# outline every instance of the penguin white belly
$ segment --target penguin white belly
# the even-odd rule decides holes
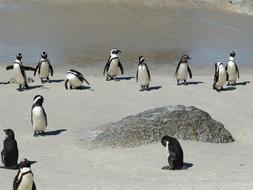
[[[17,190],[32,190],[33,184],[33,175],[30,173],[26,174],[22,177],[22,180]]]
[[[35,106],[37,107],[34,107],[32,111],[33,125],[34,131],[45,131],[46,127],[46,117],[44,113],[42,108],[39,106]]]
[[[228,64],[227,68],[227,72],[229,76],[229,81],[228,79],[229,83],[231,80],[232,82],[236,81],[238,75],[237,74],[235,63],[231,61],[229,61]]]
[[[118,72],[118,59],[113,59],[111,62],[108,70],[107,73],[108,76],[113,77],[117,76]]]
[[[145,86],[149,85],[150,82],[147,70],[145,66],[139,66],[138,69],[138,82],[141,86]]]
[[[16,83],[20,84],[24,84],[25,83],[25,79],[23,75],[22,74],[21,69],[19,64],[14,64],[13,66],[14,76]]]
[[[185,63],[181,63],[178,70],[177,75],[177,80],[186,80],[187,78],[187,69],[188,65]]]
[[[218,81],[216,83],[216,87],[222,87],[226,84],[226,80],[227,76],[225,68],[223,68],[221,69],[220,67]]]
[[[40,78],[42,78],[43,79],[48,77],[49,75],[49,64],[46,62],[42,62],[40,66],[40,76],[39,74]]]
[[[70,85],[74,87],[78,87],[82,86],[82,81],[80,81],[80,79],[73,74],[67,74],[66,77],[69,81]]]

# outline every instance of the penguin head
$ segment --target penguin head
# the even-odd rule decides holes
[[[186,54],[182,56],[180,62],[183,63],[187,63],[189,59],[192,59],[187,55]]]
[[[231,57],[235,57],[236,54],[233,50],[230,54]]]
[[[115,48],[111,50],[111,55],[116,54],[117,56],[118,53],[122,53],[120,52],[122,51],[116,48]]]
[[[13,130],[11,129],[5,129],[4,131],[6,135],[6,137],[10,138],[11,139],[15,139],[15,135]]]
[[[30,165],[30,161],[25,158],[24,159],[23,158],[19,164],[20,169],[24,168],[28,168],[26,167],[30,168],[31,164]]]
[[[217,67],[223,66],[224,67],[223,63],[222,62],[218,62],[216,63]]]
[[[17,61],[18,60],[21,60],[22,58],[22,54],[20,53],[19,52],[16,56]]]
[[[42,52],[41,57],[41,58],[46,59],[47,59],[47,53],[46,52]]]
[[[170,144],[171,142],[169,141],[172,141],[173,137],[171,137],[167,135],[163,136],[161,140],[161,143],[165,148],[167,143]]]
[[[143,63],[145,60],[143,56],[139,56],[139,63]]]
[[[42,105],[44,101],[44,100],[43,96],[40,95],[36,95],[33,100],[33,104],[37,104]]]

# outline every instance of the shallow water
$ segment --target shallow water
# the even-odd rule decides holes
[[[12,63],[17,52],[19,51],[23,53],[23,61],[29,64],[35,64],[38,60],[42,51],[47,51],[53,63],[60,64],[100,64],[106,61],[111,48],[115,47],[119,48],[123,51],[121,56],[123,64],[136,64],[138,55],[142,55],[147,59],[149,63],[158,64],[170,63],[175,64],[183,53],[189,54],[192,59],[191,63],[200,64],[212,64],[217,61],[227,61],[230,50],[235,50],[238,55],[238,59],[241,64],[251,64],[251,53],[253,49],[251,34],[253,27],[252,16],[246,15],[242,15],[218,9],[211,4],[203,4],[189,3],[183,0],[175,1],[167,0],[157,1],[153,0],[149,1],[135,0],[130,1],[116,0],[99,1],[79,0],[69,2],[63,0],[33,1],[20,0],[22,1],[0,1],[0,21],[1,25],[0,40],[0,62],[5,64]],[[234,2],[235,6],[238,6],[238,2]]]

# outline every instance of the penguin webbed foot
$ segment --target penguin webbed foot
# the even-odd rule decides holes
[[[183,85],[188,85],[185,79]]]
[[[32,136],[37,137],[39,136],[37,132],[34,132],[34,135]]]

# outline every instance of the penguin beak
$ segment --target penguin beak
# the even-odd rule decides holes
[[[117,53],[121,53],[122,51],[121,50],[117,50]]]
[[[189,57],[187,58],[191,60],[191,57],[187,56]]]

